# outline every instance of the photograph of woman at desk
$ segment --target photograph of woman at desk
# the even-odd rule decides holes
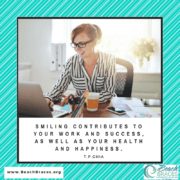
[[[63,108],[69,113],[66,117],[76,117],[72,114],[78,115],[78,107],[85,105],[81,110],[84,118],[89,117],[94,118],[125,118],[142,116],[151,114],[147,117],[160,117],[161,80],[160,67],[158,63],[161,58],[160,52],[155,56],[151,58],[151,65],[149,68],[145,58],[144,65],[141,70],[139,64],[140,60],[134,57],[129,48],[132,41],[137,38],[142,38],[148,35],[144,25],[151,24],[151,20],[144,21],[135,19],[129,20],[122,20],[118,19],[113,21],[108,19],[104,21],[100,20],[96,21],[92,20],[72,20],[66,24],[70,23],[73,27],[72,32],[70,26],[65,26],[59,22],[66,22],[66,20],[58,20],[59,26],[52,26],[52,20],[28,20],[19,21],[19,45],[19,62],[20,62],[18,71],[19,75],[19,79],[18,98],[22,98],[23,102],[19,99],[18,101],[22,111],[25,106],[30,105],[30,101],[32,96],[36,97],[38,90],[34,90],[35,87],[42,88],[39,92],[42,96],[42,101],[45,105],[45,111],[51,111],[47,116],[43,113],[39,115],[33,113],[42,110],[40,99],[36,104],[35,111],[31,107],[34,107],[34,101],[30,108],[26,108],[28,114],[32,110],[31,116],[36,117],[53,117],[50,115]],[[47,62],[52,60],[53,50],[50,51],[51,43],[56,44],[67,44],[68,38],[72,41],[69,44],[70,49],[63,51],[69,55],[66,63],[63,67],[61,74],[56,70],[49,70],[49,65]],[[149,26],[153,32],[152,37],[156,39],[157,43],[161,44],[160,27],[160,20],[153,20],[153,27]],[[32,64],[32,68],[28,72],[29,78],[24,77],[24,70],[22,71],[20,67],[26,65],[26,62]],[[86,99],[86,104],[80,103],[75,100],[81,97],[88,88],[90,92]],[[136,23],[142,24],[144,34],[139,34],[139,29],[135,32],[131,27],[136,27]],[[23,82],[36,84],[29,88],[30,84],[27,85],[25,89],[20,87]],[[120,115],[111,111],[113,106],[115,111],[123,110],[126,114]],[[42,23],[42,29],[34,33],[34,29],[37,29],[38,23]],[[56,41],[58,33],[67,38]],[[94,102],[92,100],[91,93],[98,94]],[[45,24],[47,29],[46,34],[41,33]],[[41,53],[37,54],[36,49],[43,46]],[[53,35],[52,27],[57,31],[52,39],[51,36]],[[59,32],[63,27],[66,32],[65,34]],[[78,96],[71,101],[72,94]],[[123,42],[128,42],[123,50]],[[48,36],[48,42],[42,41]],[[62,65],[65,59],[63,57],[60,64]],[[152,66],[157,60],[156,68]],[[36,38],[41,36],[42,42]],[[28,27],[28,32],[22,27]],[[29,52],[28,59],[25,52]],[[40,72],[40,64],[44,64],[43,65]],[[36,95],[29,95],[35,91]],[[147,99],[153,101],[145,103]],[[93,102],[94,107],[89,105]],[[159,31],[156,30],[158,24]],[[24,43],[29,41],[30,44]],[[34,47],[35,43],[38,46]],[[30,91],[28,94],[27,89]],[[25,112],[23,110],[21,114]],[[111,25],[109,30],[109,25]]]
[[[81,96],[87,88],[91,92],[99,92],[99,103],[105,103],[112,99],[111,98],[115,96],[115,75],[116,71],[115,67],[116,61],[115,57],[111,54],[101,52],[96,50],[96,46],[101,42],[102,35],[102,31],[97,25],[93,24],[82,24],[73,29],[71,36],[71,46],[78,53],[68,59],[63,71],[60,76],[56,84],[55,84],[50,92],[44,94],[45,99],[52,109],[54,104],[53,101],[64,97],[64,99],[61,103],[61,107],[68,103],[68,97],[63,94],[67,89],[69,84],[72,82],[73,85],[76,90],[76,96]]]

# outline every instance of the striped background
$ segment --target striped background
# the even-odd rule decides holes
[[[101,0],[97,1],[89,0],[91,1],[49,1],[32,1],[11,0],[7,1],[1,1],[2,9],[1,28],[2,32],[1,37],[1,55],[2,59],[1,84],[1,101],[2,99],[1,105],[2,109],[1,114],[1,146],[2,150],[1,157],[1,170],[0,179],[4,178],[4,167],[22,167],[27,166],[46,167],[51,166],[56,167],[60,166],[64,167],[64,179],[143,179],[143,164],[28,164],[17,164],[17,120],[16,116],[17,112],[17,32],[17,22],[16,17],[163,17],[163,160],[164,164],[178,164],[178,110],[179,106],[178,101],[179,100],[178,93],[178,38],[178,0],[173,1],[169,0],[163,1],[159,0],[143,1],[104,1]]]

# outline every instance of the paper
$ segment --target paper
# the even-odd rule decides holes
[[[55,105],[53,106],[53,110],[62,110],[66,111],[71,112],[71,109],[69,104],[64,105],[66,106]]]
[[[115,106],[116,109],[118,109],[126,111],[132,111],[132,109],[126,104],[123,104]]]
[[[126,115],[127,114],[129,118],[134,118],[135,117],[135,113],[132,111],[126,111]]]
[[[53,108],[53,110],[61,110],[62,106],[58,105],[54,105]]]
[[[160,118],[161,116],[161,114],[159,113],[135,113],[135,118]]]
[[[134,112],[145,113],[153,113],[153,111],[147,107],[131,107],[131,108]]]
[[[161,108],[157,107],[158,108],[148,108],[150,109],[154,112],[161,112]]]
[[[141,100],[137,99],[138,100],[122,100],[122,103],[125,104],[126,104],[133,107],[136,106],[134,107],[140,106],[138,107],[143,107],[144,106]]]
[[[66,111],[71,112],[71,108],[69,104],[67,104],[61,108],[61,110],[65,110]]]

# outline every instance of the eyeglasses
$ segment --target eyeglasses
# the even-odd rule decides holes
[[[76,48],[78,45],[79,48],[83,48],[87,46],[85,45],[91,42],[95,40],[94,39],[89,41],[88,41],[84,43],[80,43],[76,44],[77,43],[71,43],[71,47],[74,48]]]

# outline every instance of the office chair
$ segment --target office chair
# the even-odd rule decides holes
[[[133,69],[133,65],[129,62],[125,60],[118,58],[116,58],[116,64],[123,66],[127,69],[127,72],[116,72],[116,83],[115,92],[117,95],[117,97],[131,97],[133,81],[133,74],[134,76]]]

